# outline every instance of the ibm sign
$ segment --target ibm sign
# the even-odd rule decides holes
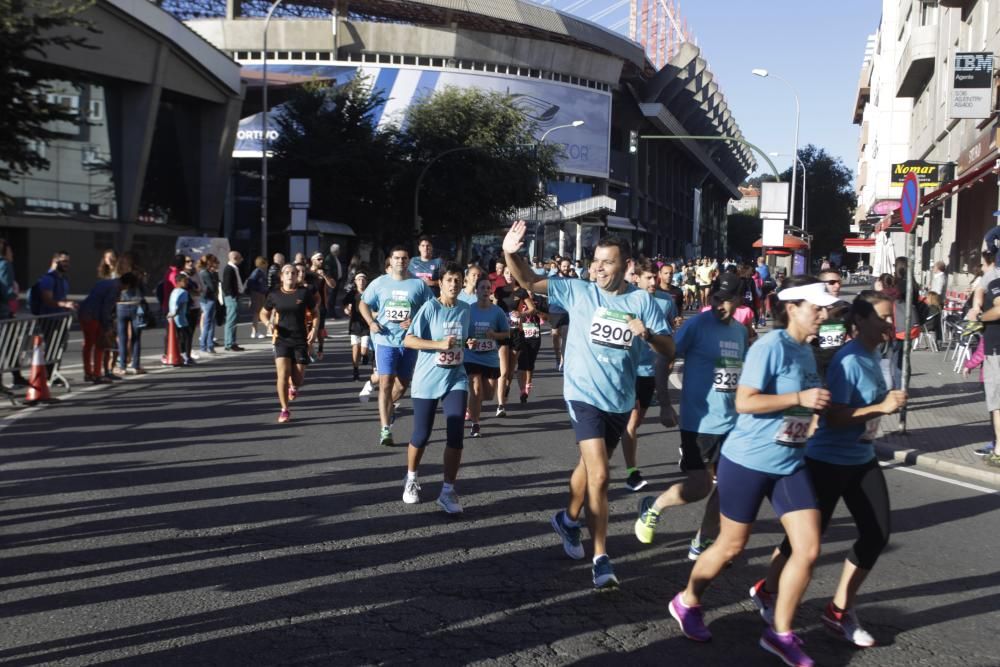
[[[990,117],[992,110],[993,78],[994,58],[992,53],[960,52],[955,54],[953,61],[953,82],[949,117],[955,119],[984,119]]]

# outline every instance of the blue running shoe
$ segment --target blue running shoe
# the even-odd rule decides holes
[[[610,558],[605,554],[596,559],[592,568],[593,582],[595,590],[605,590],[617,588],[620,584],[614,573]]]
[[[581,541],[581,529],[579,526],[571,527],[565,524],[567,519],[565,510],[561,510],[552,517],[551,524],[556,533],[561,537],[565,553],[571,558],[578,560],[584,558],[585,553]]]

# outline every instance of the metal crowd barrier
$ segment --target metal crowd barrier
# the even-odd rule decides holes
[[[45,357],[44,362],[47,367],[49,384],[56,380],[60,380],[68,392],[70,388],[67,378],[60,373],[61,361],[69,340],[69,331],[73,317],[73,312],[0,320],[0,373],[18,370],[30,369],[30,361],[33,350],[32,346],[33,336],[41,335],[45,344]],[[14,393],[0,385],[0,390],[14,403]]]

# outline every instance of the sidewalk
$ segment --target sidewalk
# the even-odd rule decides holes
[[[953,362],[946,358],[944,351],[915,350],[911,357],[913,370],[909,395],[906,435],[898,432],[899,416],[883,417],[880,436],[876,444],[879,454],[902,463],[913,464],[935,469],[939,472],[1000,486],[1000,469],[986,466],[981,458],[973,453],[974,447],[993,440],[993,434],[984,399],[978,371],[974,371],[966,378],[952,371]]]

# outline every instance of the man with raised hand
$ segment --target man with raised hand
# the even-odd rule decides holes
[[[564,372],[564,396],[580,452],[580,459],[571,476],[569,505],[551,519],[552,526],[562,540],[564,550],[572,559],[584,558],[579,519],[585,503],[588,526],[593,542],[593,584],[596,589],[612,588],[618,585],[606,547],[608,523],[608,460],[626,425],[635,401],[636,372],[643,346],[648,343],[659,354],[673,358],[674,346],[663,312],[649,293],[629,285],[624,279],[631,251],[628,241],[617,237],[606,237],[599,242],[594,253],[595,282],[542,277],[535,274],[527,260],[519,254],[524,245],[526,222],[517,220],[502,241],[506,262],[517,282],[532,292],[547,295],[550,303],[560,306],[569,313]]]

